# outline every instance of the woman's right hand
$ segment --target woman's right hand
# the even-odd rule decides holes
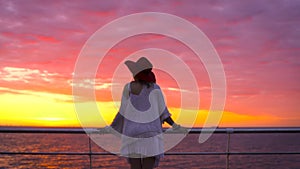
[[[110,127],[112,126],[105,126],[104,128],[100,128],[96,129],[98,130],[100,134],[104,134],[111,133],[112,128]]]

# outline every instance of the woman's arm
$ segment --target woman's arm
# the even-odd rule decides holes
[[[157,98],[159,109],[162,113],[160,117],[161,119],[162,124],[163,122],[167,122],[171,127],[172,125],[172,128],[176,129],[180,127],[180,125],[176,124],[172,118],[171,119],[171,115],[166,106],[162,91],[161,90],[159,86],[157,84],[158,89],[159,89],[157,93]]]
[[[181,127],[181,126],[175,123],[171,117],[172,116],[170,116],[163,121],[167,122],[170,126],[172,126],[173,129],[177,129]]]
[[[170,115],[169,117],[164,120],[166,122],[171,126],[175,123],[171,117]]]
[[[124,115],[123,117],[122,112],[124,112],[127,104],[127,102],[129,95],[129,90],[128,85],[130,84],[126,84],[123,89],[123,91],[121,101],[121,105],[119,109],[119,112],[118,112],[113,120],[113,121],[110,126],[111,127],[120,133],[122,133],[124,121]]]

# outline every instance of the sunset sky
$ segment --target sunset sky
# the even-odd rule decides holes
[[[224,127],[288,126],[300,126],[300,6],[300,1],[294,0],[262,0],[242,1],[237,0],[223,1],[190,1],[112,1],[86,1],[82,0],[66,1],[34,1],[0,0],[0,126],[55,126],[76,127],[80,126],[74,106],[72,91],[73,74],[76,61],[84,44],[98,29],[117,18],[131,14],[143,12],[159,12],[172,14],[187,20],[197,26],[210,40],[218,53],[224,68],[227,85],[227,93],[224,111],[220,126]],[[129,55],[137,51],[148,48],[157,48],[172,52],[188,65],[196,78],[201,100],[198,112],[198,117],[194,126],[201,127],[208,113],[211,99],[211,88],[208,74],[201,62],[189,48],[177,41],[166,36],[145,34],[132,37],[120,42],[109,51],[100,66],[94,84],[97,104],[103,108],[102,115],[109,124],[118,109],[112,98],[113,75],[118,65]],[[173,77],[157,69],[153,69],[157,76],[157,81],[164,93],[170,110],[176,120],[180,108],[180,90]],[[90,117],[90,126],[102,126],[106,125]],[[189,121],[188,110],[183,110],[187,117],[177,121],[183,125]],[[127,81],[131,80],[130,71],[124,70],[122,76]],[[116,87],[120,88],[120,94],[124,84],[118,83]],[[142,20],[138,24],[152,21]]]

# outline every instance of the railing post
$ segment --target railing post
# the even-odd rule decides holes
[[[92,155],[91,142],[90,133],[88,136],[89,152],[89,159],[90,169],[92,169]]]
[[[226,156],[226,169],[229,169],[229,163],[230,149],[230,134],[233,133],[233,128],[228,128],[226,129],[227,135],[227,141]]]

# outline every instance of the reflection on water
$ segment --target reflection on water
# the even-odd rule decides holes
[[[88,137],[84,134],[22,134],[6,133],[0,135],[1,142],[0,147],[0,151],[19,152],[88,152]],[[300,152],[300,134],[232,134],[231,139],[230,150],[234,152],[279,152],[283,151]],[[89,158],[87,155],[83,156],[76,155],[72,156],[62,155],[0,155],[0,168],[15,168],[19,169],[28,168],[89,168]],[[232,155],[230,158],[230,168],[265,169],[300,168],[300,155],[258,155],[254,156],[246,155]],[[184,156],[172,156],[168,155],[163,158],[159,168],[179,168],[216,169],[225,168],[226,162],[226,156],[222,155],[218,155],[198,156],[194,155]],[[227,135],[223,134],[215,134],[206,142],[202,144],[197,143],[198,135],[194,134],[190,134],[179,144],[170,151],[173,152],[222,152],[226,151]],[[125,159],[117,156],[103,155],[92,156],[92,164],[94,168],[103,168],[116,169],[129,167]],[[92,152],[101,152],[104,151],[95,144],[92,144]]]

